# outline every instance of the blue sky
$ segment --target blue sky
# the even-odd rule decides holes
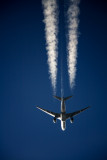
[[[53,118],[36,109],[35,105],[38,105],[42,107],[56,112],[60,112],[60,102],[53,98],[53,94],[48,72],[47,58],[45,46],[45,38],[43,18],[43,12],[40,0],[36,1],[2,1],[0,5],[0,21],[1,19],[0,28],[0,68],[1,72],[0,85],[0,95],[1,99],[0,104],[0,160],[32,160],[36,159],[39,160],[43,159],[50,160],[59,159],[63,160],[68,159],[79,160],[101,160],[107,160],[107,115],[106,91],[107,87],[107,73],[106,69],[107,55],[107,12],[106,8],[107,4],[105,0],[100,1],[96,0],[82,0],[80,4],[80,13],[79,17],[80,21],[79,27],[78,52],[76,84],[72,91],[69,86],[69,82],[67,70],[66,49],[66,38],[65,33],[66,31],[63,19],[63,13],[61,8],[63,5],[63,1],[58,1],[60,10],[59,17],[60,22],[59,25],[59,53],[58,73],[57,86],[57,91],[56,95],[60,97],[60,57],[63,56],[63,70],[64,92],[64,96],[74,95],[71,99],[66,102],[67,112],[72,112],[90,105],[90,109],[79,115],[74,118],[74,123],[71,125],[68,119],[67,124],[67,128],[65,132],[61,131],[60,122],[59,120],[55,125],[53,122]]]

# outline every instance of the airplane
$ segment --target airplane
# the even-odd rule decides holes
[[[56,121],[58,118],[61,122],[61,129],[64,131],[66,128],[66,120],[70,118],[70,122],[73,123],[74,119],[73,117],[80,113],[89,108],[89,106],[80,110],[79,110],[75,112],[70,113],[66,113],[66,110],[65,101],[71,98],[73,96],[65,97],[67,98],[61,97],[63,98],[56,96],[53,97],[57,99],[60,101],[61,101],[61,113],[57,113],[49,111],[50,110],[42,109],[41,107],[37,106],[37,108],[46,113],[52,116],[53,118],[54,116],[53,121],[55,124],[56,122]]]

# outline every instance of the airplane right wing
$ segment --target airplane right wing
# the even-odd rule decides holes
[[[85,108],[75,112],[66,114],[66,119],[70,118],[80,113],[89,108],[89,106]]]
[[[60,116],[60,114],[58,113],[52,112],[45,109],[43,109],[37,106],[37,108],[46,113],[54,117],[59,118]]]

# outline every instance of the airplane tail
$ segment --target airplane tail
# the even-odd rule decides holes
[[[57,96],[55,96],[53,97],[61,101],[63,99],[65,100],[63,101],[65,101],[71,98],[73,96],[69,96],[64,98],[65,97],[62,98]]]

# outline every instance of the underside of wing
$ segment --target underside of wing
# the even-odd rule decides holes
[[[45,109],[43,109],[37,106],[37,108],[46,113],[54,117],[59,118],[60,116],[60,114],[58,113],[52,112]]]
[[[85,108],[78,111],[66,114],[66,119],[70,118],[77,115],[82,112],[89,108],[89,106]]]

